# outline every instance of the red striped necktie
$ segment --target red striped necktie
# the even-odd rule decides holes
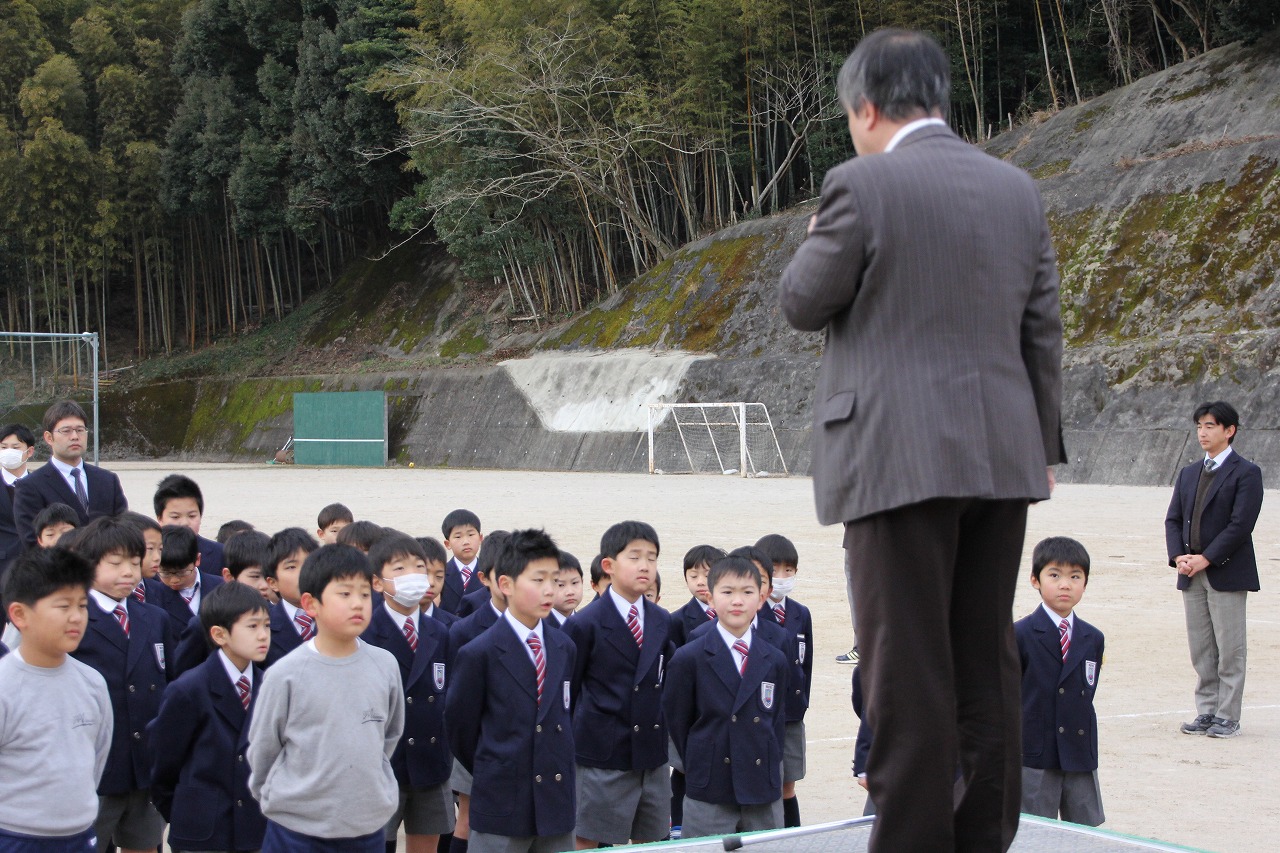
[[[636,604],[632,604],[627,617],[627,625],[639,649],[643,647],[643,633],[638,620],[638,608]]]
[[[312,617],[303,611],[298,611],[294,620],[299,630],[300,636],[303,641],[308,641],[314,635],[314,621]]]
[[[416,653],[418,646],[418,641],[416,629],[414,624],[414,620],[411,616],[404,624],[404,636],[412,651]]]
[[[130,634],[130,625],[126,605],[121,601],[114,610],[113,614],[120,625],[127,639]]]
[[[236,684],[239,694],[240,700],[244,708],[248,710],[251,698],[251,686],[247,676],[241,675]]]
[[[533,653],[536,676],[537,696],[539,704],[543,692],[546,670],[546,664],[542,644],[536,633],[530,632],[526,641]]]
[[[733,645],[733,650],[737,652],[743,658],[740,666],[740,675],[745,673],[749,648],[744,640],[738,638]]]
[[[779,626],[785,626],[786,620],[785,606],[778,604],[772,608]]]
[[[1068,619],[1063,618],[1060,623],[1059,627],[1060,633],[1060,643],[1062,658],[1065,663],[1070,645],[1070,641],[1068,633],[1069,627]]]

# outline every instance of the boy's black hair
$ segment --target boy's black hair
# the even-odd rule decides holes
[[[370,549],[367,556],[374,574],[380,576],[382,571],[386,564],[398,558],[407,557],[414,557],[426,561],[425,551],[416,538],[403,534],[381,537]]]
[[[651,525],[640,521],[623,521],[613,525],[606,530],[601,539],[600,552],[603,557],[614,559],[633,541],[640,540],[653,544],[655,549],[660,551],[660,545],[657,533]]]
[[[152,530],[158,532],[162,532],[162,527],[158,521],[154,518],[141,513],[131,511],[127,511],[119,514],[118,518],[133,526],[143,533],[148,530]]]
[[[448,559],[448,553],[442,544],[437,540],[431,537],[417,537],[417,541],[422,548],[425,556],[424,558],[427,563],[438,562],[442,564],[447,563]]]
[[[1236,430],[1228,440],[1228,444],[1232,444],[1239,431],[1239,414],[1232,405],[1224,401],[1217,401],[1204,403],[1197,407],[1193,415],[1193,423],[1198,424],[1201,419],[1207,415],[1212,416],[1216,422],[1224,428],[1235,426]]]
[[[383,533],[383,528],[371,521],[363,520],[346,525],[340,530],[336,537],[337,543],[354,546],[368,552]]]
[[[218,543],[224,545],[232,538],[240,533],[250,531],[255,531],[255,527],[250,522],[239,519],[233,519],[222,524],[219,528],[215,538]]]
[[[504,530],[495,530],[485,538],[483,547],[477,557],[475,571],[486,578],[492,578],[492,571],[500,555],[503,548],[511,536],[511,532]]]
[[[495,578],[504,576],[514,579],[519,578],[531,561],[547,558],[559,562],[559,549],[551,538],[544,530],[537,529],[513,530],[502,547],[493,570]]]
[[[605,579],[605,575],[603,571],[602,564],[603,555],[597,554],[593,559],[589,569],[591,580],[591,584],[593,587]]]
[[[363,578],[371,585],[374,574],[369,561],[365,554],[353,546],[342,544],[336,544],[319,548],[308,555],[301,568],[299,579],[299,594],[310,594],[315,600],[322,601],[322,592],[331,582],[350,579]]]
[[[683,571],[686,573],[700,565],[710,565],[717,560],[727,556],[724,550],[715,546],[705,544],[694,546],[685,554],[683,562]]]
[[[95,575],[95,566],[82,556],[65,548],[55,546],[51,548],[32,548],[20,554],[12,563],[4,579],[3,590],[3,599],[6,609],[9,604],[18,603],[30,606],[64,588],[71,587],[81,588],[87,592],[92,586]]]
[[[480,520],[476,514],[466,509],[455,509],[446,515],[441,525],[443,537],[447,540],[454,528],[469,525],[475,528],[477,532],[482,532]]]
[[[1062,566],[1077,566],[1082,569],[1087,583],[1090,570],[1090,557],[1084,546],[1075,539],[1060,536],[1046,538],[1038,543],[1033,550],[1033,576],[1039,579],[1044,568],[1051,563],[1056,563]]]
[[[75,545],[82,528],[73,528],[62,533],[55,544],[58,547],[75,550]]]
[[[263,569],[265,575],[265,567],[270,558],[270,537],[260,531],[249,530],[238,533],[227,540],[224,546],[223,556],[224,566],[233,578],[238,578],[246,569],[256,566]]]
[[[111,554],[120,554],[141,559],[145,554],[146,546],[142,533],[132,525],[116,517],[99,517],[91,521],[77,532],[73,549],[95,566],[105,556]]]
[[[711,563],[708,574],[708,588],[712,588],[723,578],[727,576],[731,577],[748,578],[752,580],[763,589],[764,583],[759,569],[751,558],[737,554],[736,551]]]
[[[177,499],[187,498],[194,499],[201,515],[204,511],[204,503],[202,493],[195,481],[186,475],[175,473],[165,477],[157,484],[157,488],[153,498],[153,504],[157,518],[162,515],[169,501]]]
[[[45,432],[52,432],[60,421],[70,418],[77,418],[87,425],[88,419],[83,408],[75,402],[70,400],[63,400],[54,404],[47,409],[42,418],[42,427]]]
[[[210,650],[218,648],[211,635],[212,627],[219,626],[230,632],[233,625],[246,613],[269,612],[268,602],[259,593],[248,586],[238,583],[225,583],[215,587],[202,596],[199,612],[200,625]]]
[[[574,570],[578,573],[580,577],[584,574],[579,560],[572,554],[566,551],[560,550],[559,566],[561,571]]]
[[[29,447],[33,447],[36,440],[34,434],[30,428],[22,424],[16,423],[11,423],[0,428],[0,441],[7,439],[11,436],[24,443]]]
[[[654,577],[654,588],[656,596],[660,596],[662,583],[660,572],[655,572]]]
[[[80,527],[79,516],[73,508],[63,503],[51,503],[38,513],[31,524],[38,539],[44,529],[59,523],[67,523],[75,527]]]
[[[162,529],[162,546],[160,564],[161,570],[180,570],[185,569],[195,563],[199,553],[197,537],[194,531],[187,527],[179,525],[165,525]]]
[[[766,555],[773,564],[784,564],[798,568],[798,553],[793,543],[785,536],[778,534],[768,534],[757,541],[754,546]]]
[[[317,519],[318,529],[324,530],[337,521],[344,521],[350,524],[355,520],[351,510],[341,503],[333,503],[324,507],[319,513]]]
[[[269,553],[267,563],[263,565],[264,576],[268,578],[274,578],[279,564],[300,549],[309,555],[321,546],[310,533],[302,528],[290,527],[277,532],[269,539]]]
[[[761,549],[755,546],[744,546],[731,550],[728,556],[735,557],[743,557],[758,562],[767,576],[768,582],[771,586],[773,575],[773,563],[769,556]],[[708,577],[708,586],[710,586],[710,577]]]

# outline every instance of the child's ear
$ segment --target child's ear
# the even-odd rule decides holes
[[[272,576],[270,577],[265,577],[270,591],[279,595],[279,582],[277,577]]]
[[[226,582],[231,582],[235,580],[228,568],[224,567],[222,570],[221,575],[225,583]]]
[[[195,560],[194,564],[198,572],[201,560],[201,555],[198,551]]]
[[[210,630],[210,634],[211,638],[216,645],[220,647],[224,646],[229,642],[230,636],[229,631],[224,627],[215,625]]]
[[[320,602],[317,598],[310,593],[302,593],[300,601],[301,608],[310,616],[314,619],[318,614],[318,610]]]
[[[611,579],[611,571],[616,562],[614,558],[608,557],[603,557],[601,560],[601,569],[604,579]]]
[[[7,610],[9,621],[21,632],[26,630],[28,622],[28,611],[27,606],[19,602],[15,602],[8,605]]]
[[[383,578],[379,575],[375,574],[371,580],[372,590],[379,593],[384,593],[384,585]]]

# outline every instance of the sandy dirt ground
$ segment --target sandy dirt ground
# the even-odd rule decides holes
[[[797,785],[805,824],[861,815],[864,795],[851,779],[850,766],[856,723],[849,706],[850,669],[833,661],[852,644],[842,571],[841,529],[816,524],[808,478],[746,480],[733,477],[625,475],[405,469],[315,469],[287,466],[206,465],[181,463],[112,463],[135,509],[148,512],[155,483],[170,470],[188,472],[202,485],[207,503],[203,532],[212,537],[222,522],[241,517],[268,532],[294,524],[314,531],[317,511],[331,501],[344,501],[356,515],[418,535],[439,535],[439,522],[450,508],[467,507],[478,513],[487,529],[542,526],[585,563],[595,555],[601,531],[615,521],[633,517],[653,523],[662,540],[663,605],[673,610],[687,601],[680,561],[687,548],[705,542],[728,548],[751,543],[764,533],[779,532],[793,539],[802,558],[795,597],[813,609],[817,650],[812,704],[807,719],[809,742],[808,777]],[[1078,612],[1106,634],[1106,655],[1096,702],[1100,719],[1101,781],[1108,829],[1214,851],[1275,850],[1280,827],[1277,789],[1280,784],[1280,603],[1273,568],[1280,559],[1280,495],[1268,492],[1254,536],[1262,568],[1263,590],[1249,599],[1249,664],[1241,738],[1218,740],[1180,735],[1177,724],[1193,717],[1194,676],[1187,651],[1181,600],[1165,558],[1163,519],[1170,493],[1166,488],[1061,485],[1052,500],[1032,508],[1024,563],[1029,574],[1030,546],[1047,535],[1070,535],[1083,541],[1093,558],[1092,578]],[[1025,581],[1014,604],[1017,617],[1028,614],[1040,599]]]

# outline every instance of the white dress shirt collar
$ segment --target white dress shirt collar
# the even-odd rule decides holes
[[[246,677],[252,689],[253,680],[252,662],[248,663],[243,671],[237,669],[222,649],[218,649],[218,655],[227,674],[234,687],[241,677]]]
[[[106,613],[112,614],[118,605],[122,603],[122,600],[117,600],[95,589],[90,589],[89,594],[91,599]]]
[[[1055,627],[1058,628],[1063,618],[1042,601],[1041,606],[1045,612],[1052,621]],[[1068,623],[1068,641],[1074,633],[1074,612],[1071,612],[1065,617]]]
[[[928,126],[935,125],[947,126],[941,118],[933,117],[927,117],[912,121],[900,128],[891,138],[889,142],[884,149],[884,153],[888,153],[894,150],[906,136],[918,129]]]
[[[1207,459],[1212,458],[1215,463],[1214,471],[1219,469],[1227,459],[1232,452],[1232,448],[1229,444],[1221,453],[1216,456],[1210,457],[1206,451],[1205,458]]]
[[[617,609],[625,625],[633,604],[629,602],[614,590],[611,584],[606,593],[610,598]],[[637,610],[637,618],[642,630],[644,626],[644,613],[643,596],[634,603]]]
[[[544,651],[544,660],[546,652],[543,631],[543,624],[540,619],[531,630],[521,622],[508,610],[503,613],[503,617],[513,631],[528,655],[531,662],[535,662],[532,649],[527,641],[530,634],[536,635],[540,646]]]

